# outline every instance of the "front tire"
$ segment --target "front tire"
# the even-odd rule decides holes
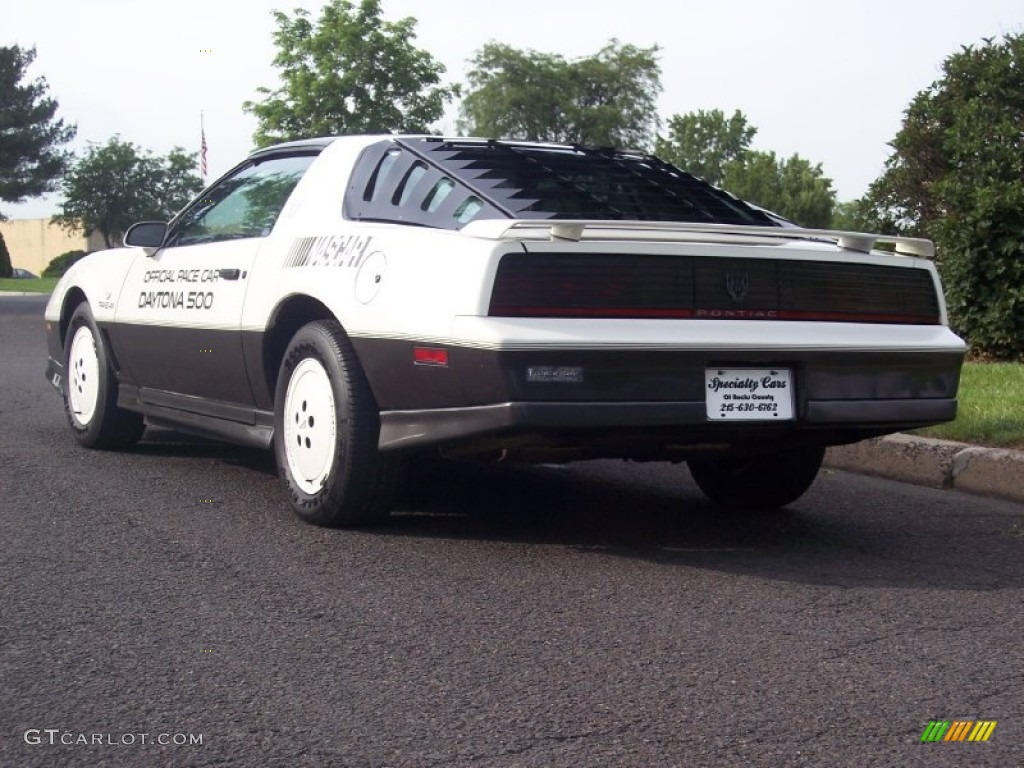
[[[692,477],[698,486],[713,503],[733,510],[764,510],[786,506],[801,497],[813,483],[822,464],[825,450],[823,446],[812,446],[768,455],[746,456],[725,456],[703,459],[691,459],[688,463]]]
[[[370,525],[386,519],[401,487],[402,460],[378,452],[379,414],[374,398],[346,334],[337,322],[324,320],[306,324],[294,335],[286,351],[277,380],[275,398],[275,457],[295,513],[306,522],[329,527],[352,527]]]
[[[118,408],[116,378],[105,346],[88,304],[82,303],[73,311],[65,338],[65,373],[63,385],[65,412],[75,439],[87,448],[112,449],[129,447],[138,441],[145,429],[142,415]]]

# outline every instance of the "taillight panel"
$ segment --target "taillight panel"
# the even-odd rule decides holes
[[[523,317],[751,319],[914,324],[940,324],[939,302],[930,272],[922,269],[782,259],[723,259],[664,255],[526,253],[504,255],[498,269],[489,309],[490,316]]]

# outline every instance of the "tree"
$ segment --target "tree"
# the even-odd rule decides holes
[[[348,0],[328,0],[316,24],[311,23],[307,10],[295,9],[293,18],[279,11],[273,12],[278,27],[273,37],[278,51],[273,63],[280,71],[282,85],[276,90],[259,88],[263,101],[245,101],[242,109],[255,115],[259,124],[253,140],[260,146],[312,136],[389,132],[426,133],[431,123],[441,118],[446,104],[459,92],[456,86],[444,87],[438,84],[446,68],[425,51],[414,47],[416,20],[410,17],[393,23],[382,20],[380,0],[361,0],[357,6]]]
[[[52,219],[67,229],[85,228],[87,235],[97,230],[101,233],[108,248],[113,247],[115,236],[123,232],[134,222],[148,219],[167,220],[204,186],[196,170],[196,159],[177,146],[165,157],[156,156],[114,136],[104,145],[90,144],[84,156],[78,160],[65,177],[61,189],[64,199],[59,214]]]
[[[168,219],[185,205],[205,186],[201,177],[197,171],[197,157],[195,152],[189,152],[181,147],[175,147],[163,158],[156,158],[161,167],[160,172],[154,178],[154,194],[161,215],[156,218]]]
[[[44,78],[39,78],[31,82],[23,83],[28,68],[35,58],[35,48],[23,49],[16,46],[0,47],[0,200],[15,203],[52,191],[56,185],[56,180],[66,169],[72,155],[61,147],[71,140],[76,132],[75,127],[55,118],[59,103],[47,96],[48,86]]]
[[[748,123],[746,116],[737,109],[729,119],[718,109],[674,115],[669,119],[667,137],[658,136],[655,146],[655,154],[664,160],[719,187],[723,181],[726,165],[739,159],[748,149],[757,129]]]
[[[868,232],[878,232],[893,231],[893,227],[881,225],[874,217],[873,212],[863,198],[851,201],[839,202],[834,205],[830,228],[837,230]]]
[[[640,48],[612,40],[594,55],[570,61],[560,55],[517,49],[501,43],[488,43],[479,50],[471,61],[472,67],[467,76],[469,87],[461,106],[460,131],[470,135],[527,140],[644,148],[652,144],[659,123],[656,100],[661,91],[658,46]]]
[[[902,231],[935,239],[953,326],[979,350],[1002,359],[1024,359],[1024,130],[1024,34],[1008,35],[1000,42],[987,38],[980,47],[966,46],[943,61],[942,77],[915,97],[906,111],[903,125],[891,145],[893,150],[884,173],[871,187],[866,199],[877,217],[895,222]]]
[[[723,187],[736,196],[769,210],[806,227],[821,228],[830,226],[835,202],[835,193],[831,186],[831,180],[825,177],[820,163],[812,166],[810,162],[796,154],[786,159],[777,158],[775,152],[747,151],[741,157],[726,164],[724,168]]]
[[[0,233],[0,278],[10,278],[13,273],[13,269],[9,253],[4,239],[2,233]]]
[[[807,227],[827,227],[831,225],[836,202],[830,179],[824,176],[821,164],[814,165],[796,154],[787,159],[779,159],[774,152],[752,151],[750,144],[757,130],[738,109],[729,118],[719,108],[674,115],[669,119],[667,136],[658,136],[655,152],[660,158],[714,185],[722,187],[739,197]]]

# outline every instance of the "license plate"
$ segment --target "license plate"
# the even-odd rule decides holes
[[[784,421],[793,419],[793,391],[791,370],[787,368],[707,368],[705,372],[707,418],[711,421],[737,420],[752,421]]]

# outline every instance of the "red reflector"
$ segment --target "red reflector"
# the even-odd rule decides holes
[[[415,365],[448,366],[448,351],[444,349],[440,349],[419,347],[414,347],[413,352],[413,361]]]

